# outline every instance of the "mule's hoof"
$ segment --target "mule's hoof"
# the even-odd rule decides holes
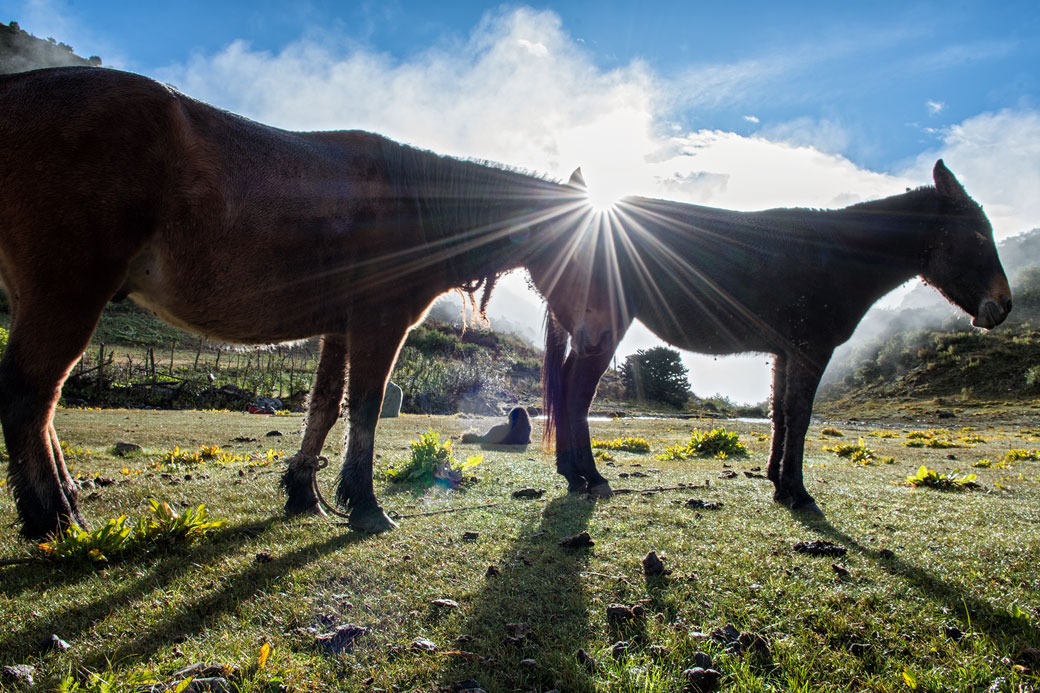
[[[823,518],[825,515],[824,513],[819,507],[816,502],[810,499],[810,500],[801,504],[796,504],[791,507],[791,511]]]
[[[583,494],[588,492],[588,483],[583,480],[577,482],[569,482],[568,485],[567,492],[570,494]]]
[[[305,516],[316,516],[323,517],[327,515],[324,509],[316,502],[311,505],[295,506],[291,508],[287,506],[285,509],[285,513],[288,517]]]
[[[379,533],[397,528],[397,524],[387,516],[379,506],[365,508],[359,508],[350,513],[349,522],[350,528],[357,531],[374,534]]]
[[[589,486],[588,491],[589,494],[597,498],[611,498],[614,494],[607,480],[600,483],[595,485]]]

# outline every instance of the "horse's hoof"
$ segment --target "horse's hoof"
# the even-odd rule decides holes
[[[793,498],[789,493],[777,491],[773,495],[773,501],[788,508],[792,508]]]
[[[588,491],[589,494],[597,498],[611,498],[614,494],[607,480],[600,483],[595,485],[589,486]]]
[[[824,512],[819,507],[816,502],[810,499],[810,500],[801,504],[792,505],[791,509],[792,511],[821,518],[825,516]]]
[[[349,525],[352,530],[373,534],[379,533],[397,528],[397,524],[387,516],[379,506],[375,506],[370,508],[359,508],[351,512],[349,519]]]

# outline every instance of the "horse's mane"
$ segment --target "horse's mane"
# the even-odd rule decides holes
[[[471,241],[476,233],[487,233],[492,240],[468,249],[462,249],[449,260],[459,280],[458,288],[467,296],[482,321],[487,322],[486,310],[496,283],[509,261],[515,257],[509,245],[493,242],[502,229],[501,219],[503,206],[515,207],[519,219],[528,205],[550,186],[554,188],[560,183],[546,176],[484,159],[461,159],[383,139],[382,152],[393,195],[402,199],[412,199],[428,221],[420,227],[424,245],[441,245]],[[479,305],[475,293],[482,289]]]
[[[559,424],[559,420],[564,402],[563,372],[564,360],[567,347],[568,334],[557,322],[551,310],[547,308],[544,323],[546,339],[542,372],[543,408],[546,419],[542,438],[544,451],[551,451]]]

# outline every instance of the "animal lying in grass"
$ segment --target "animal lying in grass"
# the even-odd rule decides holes
[[[468,444],[507,445],[516,446],[525,446],[530,443],[531,425],[527,411],[521,407],[514,407],[508,414],[508,423],[495,425],[483,435],[468,433],[463,434],[460,442]]]

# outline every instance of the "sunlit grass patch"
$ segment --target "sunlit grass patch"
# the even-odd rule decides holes
[[[645,438],[628,437],[611,440],[598,440],[593,438],[591,442],[592,448],[597,449],[628,452],[635,453],[649,453],[651,449],[649,442]]]
[[[949,439],[949,431],[942,429],[929,429],[924,431],[914,431],[907,434],[907,439],[903,444],[904,446],[914,448],[926,447],[931,448],[942,449],[960,447],[960,445]]]

